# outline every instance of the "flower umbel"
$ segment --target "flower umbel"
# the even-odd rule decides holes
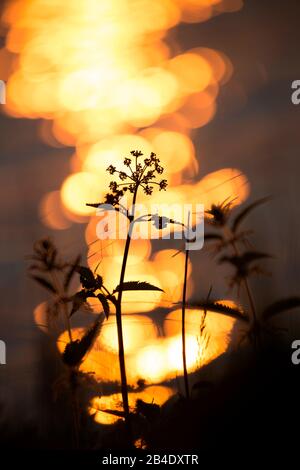
[[[160,160],[153,151],[147,158],[142,159],[143,153],[138,150],[133,150],[130,152],[133,158],[125,157],[123,161],[126,171],[122,170],[118,170],[115,166],[111,165],[107,168],[108,173],[112,175],[117,174],[120,181],[110,181],[109,188],[111,192],[106,194],[104,202],[103,203],[113,205],[117,210],[120,205],[120,201],[127,189],[132,194],[136,193],[139,187],[141,188],[146,195],[151,195],[154,189],[154,185],[158,185],[159,191],[167,189],[167,180],[163,179],[159,181],[155,181],[158,175],[160,175],[164,172],[164,168],[160,164]],[[92,207],[98,207],[100,203],[94,204],[86,204]]]

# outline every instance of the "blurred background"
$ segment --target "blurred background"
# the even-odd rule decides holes
[[[96,175],[104,185],[103,169],[96,159],[110,149],[110,160],[131,146],[147,150],[155,147],[162,161],[169,161],[170,195],[184,201],[183,193],[194,202],[220,202],[228,196],[238,196],[237,202],[272,195],[272,201],[252,214],[247,224],[256,231],[252,241],[256,247],[274,255],[268,266],[271,276],[252,280],[260,306],[277,297],[298,294],[299,266],[299,126],[300,108],[291,103],[291,83],[300,77],[299,45],[300,34],[298,24],[300,5],[298,1],[246,0],[242,2],[202,2],[201,8],[188,7],[183,2],[171,2],[177,5],[159,26],[154,12],[150,18],[158,30],[145,23],[145,28],[128,37],[125,26],[121,36],[130,52],[127,63],[112,69],[102,84],[103,93],[117,95],[113,84],[123,80],[128,88],[117,90],[126,99],[103,104],[101,93],[94,99],[88,94],[97,87],[99,76],[103,77],[103,70],[96,70],[85,89],[85,75],[77,76],[80,53],[85,57],[85,50],[78,47],[76,31],[81,31],[84,38],[89,21],[92,40],[95,26],[92,10],[77,24],[67,20],[83,14],[79,6],[72,11],[65,7],[58,13],[46,2],[1,2],[0,78],[8,82],[7,105],[1,106],[0,123],[0,180],[1,234],[0,257],[1,287],[0,337],[7,344],[7,364],[0,367],[0,402],[7,417],[17,413],[21,420],[35,419],[41,407],[48,344],[44,334],[35,324],[33,311],[45,298],[45,293],[26,276],[26,256],[31,253],[34,240],[50,234],[67,257],[82,252],[88,255],[87,242],[93,241],[91,221],[82,204],[88,198],[101,198],[102,190],[92,177]],[[205,296],[212,283],[217,298],[232,298],[222,274],[206,252],[193,253],[192,285],[194,298]],[[109,27],[102,33],[110,40],[103,45],[101,36],[95,36],[95,42],[86,46],[90,52],[101,42],[105,53],[115,52],[116,39]],[[294,313],[289,315],[289,323],[295,338],[300,327]],[[131,93],[138,85],[142,96],[150,92],[149,102]],[[62,46],[60,34],[65,34],[70,56]],[[82,108],[78,104],[84,99],[92,102]],[[133,83],[126,82],[131,72],[135,77]],[[115,110],[121,107],[127,111],[120,116]],[[150,274],[155,266],[148,264],[146,269]],[[87,187],[87,191],[78,193],[78,187]],[[110,69],[110,64],[104,61],[103,69]],[[227,181],[238,174],[234,184]],[[136,60],[130,70],[133,52]],[[92,54],[91,62],[101,60]],[[118,73],[126,65],[126,74]],[[149,49],[145,58],[140,52]],[[115,137],[127,135],[124,141]],[[131,21],[140,23],[138,16]],[[108,116],[106,106],[112,111]],[[75,81],[68,81],[71,74]]]

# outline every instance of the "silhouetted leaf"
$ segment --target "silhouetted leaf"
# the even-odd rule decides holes
[[[61,270],[63,266],[61,262],[57,260],[57,250],[54,244],[51,239],[47,238],[48,239],[42,239],[35,242],[34,247],[34,254],[30,258],[41,263],[40,269],[47,271],[51,271],[55,269]]]
[[[219,263],[227,262],[239,268],[243,266],[246,266],[252,262],[261,259],[267,258],[271,258],[271,255],[270,255],[266,253],[253,251],[249,251],[239,256],[238,255],[230,256],[224,256],[219,259]]]
[[[108,319],[110,313],[110,309],[109,304],[107,300],[107,299],[104,294],[100,293],[97,296],[102,305],[106,319]]]
[[[75,269],[80,275],[80,281],[83,287],[87,289],[97,289],[101,288],[102,284],[102,277],[98,275],[94,276],[94,274],[89,268],[81,266],[77,266]]]
[[[199,308],[205,311],[210,311],[226,315],[236,319],[248,322],[249,320],[248,316],[242,312],[237,308],[230,307],[221,303],[212,301],[210,302],[205,301],[203,302],[198,302],[191,304],[188,305],[189,308]]]
[[[135,410],[138,414],[142,415],[150,422],[151,422],[158,418],[160,414],[160,407],[158,404],[152,403],[148,403],[144,401],[141,399],[137,399],[136,404]]]
[[[99,411],[116,416],[121,418],[125,418],[125,412],[120,410],[103,409],[98,409],[98,411]]]
[[[223,237],[221,235],[212,233],[205,233],[204,235],[204,239],[205,241],[216,240],[223,241]]]
[[[89,268],[81,266],[76,266],[75,269],[75,271],[79,273],[80,277],[80,281],[83,287],[87,288],[91,288],[94,286],[95,278],[94,280],[94,275],[93,273]]]
[[[67,344],[65,349],[62,355],[62,359],[65,364],[71,367],[78,366],[92,347],[100,331],[102,324],[103,318],[101,314],[97,319],[91,327],[87,329],[83,336],[80,340],[73,341]]]
[[[100,203],[86,203],[86,206],[90,207],[97,208],[103,204],[103,202],[98,202]]]
[[[80,290],[82,291],[76,293],[72,298],[73,304],[72,309],[70,314],[70,318],[76,311],[78,311],[82,305],[86,302],[87,298],[91,297],[95,297],[95,295],[92,291],[84,290]]]
[[[274,316],[275,315],[294,308],[300,307],[300,297],[292,297],[284,299],[275,302],[270,305],[266,308],[264,310],[262,313],[262,317],[266,320]]]
[[[213,225],[221,227],[225,225],[231,211],[232,205],[234,201],[234,199],[230,200],[227,198],[220,204],[212,204],[210,208],[204,212],[210,216],[205,218],[206,222]]]
[[[57,291],[56,289],[49,281],[42,277],[37,275],[31,275],[30,277],[33,279],[45,288],[53,293],[57,293]]]
[[[124,282],[122,287],[122,291],[136,291],[140,290],[159,291],[164,292],[162,289],[147,282],[143,281],[130,281],[128,282]],[[115,290],[112,292],[119,292],[121,286],[117,286]]]
[[[161,230],[167,227],[169,223],[170,224],[175,224],[179,225],[184,226],[182,223],[169,218],[164,216],[160,216],[157,214],[155,214],[151,216],[150,220],[154,221],[153,222],[153,224],[157,229]]]
[[[260,205],[265,203],[271,199],[270,197],[266,197],[253,202],[244,208],[235,218],[232,225],[232,231],[235,232],[240,224],[251,211]]]
[[[110,211],[108,210],[120,212],[118,208],[113,206],[114,205],[107,203],[109,202],[102,202],[100,203],[86,203],[86,206],[95,208],[99,208],[103,205],[105,205],[105,211]]]
[[[74,262],[70,267],[65,276],[64,283],[64,290],[66,290],[68,289],[73,276],[76,271],[76,269],[78,266],[81,260],[81,255],[78,255],[74,261]]]

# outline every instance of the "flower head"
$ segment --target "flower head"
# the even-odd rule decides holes
[[[127,179],[127,174],[124,172],[120,171],[119,174],[120,181],[121,180],[123,181]]]
[[[167,186],[167,181],[168,180],[164,179],[160,181],[159,185],[160,189],[158,190],[166,190]]]
[[[112,165],[110,165],[107,169],[107,170],[112,176],[116,171],[116,167]]]
[[[150,156],[141,161],[138,160],[144,154],[138,150],[131,150],[131,156],[135,157],[135,161],[126,157],[123,161],[127,171],[116,170],[118,169],[114,166],[110,164],[107,170],[111,175],[117,174],[119,178],[120,182],[116,181],[110,181],[109,188],[112,193],[107,193],[105,197],[105,203],[115,206],[120,206],[120,200],[126,190],[133,194],[137,193],[139,186],[143,190],[146,195],[152,195],[155,185],[159,186],[159,190],[165,190],[167,186],[167,180],[155,181],[157,175],[161,175],[164,171],[163,167],[158,163],[160,162],[155,153],[151,152]],[[96,204],[87,204],[96,208]]]
[[[125,158],[124,161],[124,165],[126,166],[130,166],[131,162],[131,159],[129,158]]]

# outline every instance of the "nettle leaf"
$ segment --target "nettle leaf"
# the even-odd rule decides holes
[[[117,417],[124,418],[125,418],[125,412],[120,410],[104,409],[99,409],[96,411],[100,411]]]
[[[37,275],[31,275],[30,277],[33,279],[42,286],[53,293],[57,294],[57,291],[55,287],[49,281],[42,277]]]
[[[264,310],[262,313],[263,319],[267,320],[272,317],[285,311],[300,307],[300,297],[291,297],[289,298],[283,299],[275,302],[270,305],[266,308]]]
[[[97,296],[102,305],[106,319],[108,319],[110,313],[110,309],[108,301],[105,295],[101,293],[100,292]]]
[[[233,318],[246,322],[250,321],[247,315],[237,308],[231,307],[228,306],[216,301],[204,301],[202,302],[198,302],[187,306],[190,307],[194,308],[196,307],[201,309],[205,311],[210,311],[232,317]]]
[[[97,203],[86,203],[86,206],[95,208],[99,208],[99,205],[100,207],[103,203],[104,202],[99,202]]]
[[[128,282],[124,282],[122,286],[122,291],[136,291],[140,290],[159,291],[164,292],[162,289],[149,283],[145,281],[130,281]],[[120,290],[120,286],[117,286],[113,293],[121,291]]]
[[[269,197],[265,197],[253,202],[244,208],[235,218],[232,225],[232,231],[235,232],[238,228],[241,223],[246,217],[250,212],[260,205],[265,203],[269,201],[271,198]]]
[[[223,237],[221,235],[213,233],[205,233],[204,236],[204,241],[216,240],[223,241]]]
[[[65,364],[71,367],[75,367],[80,365],[86,355],[90,350],[93,346],[96,339],[99,335],[103,320],[103,316],[101,314],[97,319],[92,326],[88,328],[81,339],[73,341],[67,344],[65,349],[62,355],[62,359]]]
[[[97,289],[101,288],[103,279],[102,278],[102,277],[98,275],[94,276],[94,274],[91,269],[82,266],[78,266],[74,269],[79,273],[80,277],[80,281],[83,287],[87,289]]]
[[[70,318],[76,311],[78,311],[83,304],[87,301],[87,298],[91,297],[95,297],[95,295],[92,291],[84,290],[80,290],[82,291],[76,293],[72,298],[73,304],[72,309],[70,314]]]
[[[64,283],[64,290],[68,290],[70,283],[73,277],[76,272],[76,268],[77,268],[81,260],[81,255],[78,255],[74,261],[74,262],[70,267],[65,276]]]
[[[248,251],[239,256],[238,255],[230,256],[224,256],[219,259],[219,263],[221,264],[222,263],[227,262],[237,267],[246,266],[251,263],[260,259],[271,258],[272,256],[266,253],[253,251]]]
[[[79,273],[80,277],[80,281],[83,287],[87,288],[91,288],[94,286],[95,280],[93,272],[88,268],[86,267],[80,266],[76,266],[75,271]]]
[[[105,212],[108,211],[117,211],[118,213],[119,209],[118,208],[113,206],[113,205],[106,202],[102,202],[100,203],[86,203],[86,206],[96,208],[101,208],[101,206],[106,206],[105,207]],[[102,208],[104,211],[104,207]]]

